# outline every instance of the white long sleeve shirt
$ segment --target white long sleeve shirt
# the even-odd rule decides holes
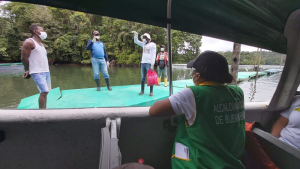
[[[295,96],[297,97],[294,97],[291,105],[289,108],[282,111],[281,116],[282,116],[288,119],[288,123],[287,126],[282,129],[279,139],[295,147],[296,148],[300,149],[300,98],[299,96]]]
[[[149,63],[153,65],[154,65],[156,56],[156,44],[152,42],[145,44],[141,41],[138,40],[138,36],[137,33],[134,37],[134,42],[138,45],[144,48],[143,49],[142,59],[141,63]]]

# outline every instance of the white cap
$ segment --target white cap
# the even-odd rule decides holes
[[[150,39],[151,42],[151,36],[147,33],[143,33],[145,34],[141,35],[141,39],[143,39],[143,36],[145,36],[149,39]]]

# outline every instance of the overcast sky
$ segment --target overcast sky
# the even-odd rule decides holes
[[[200,48],[201,52],[208,50],[217,51],[232,51],[233,49],[233,42],[217,39],[209,37],[203,36],[202,37],[202,46]],[[248,46],[246,45],[242,45],[241,48],[242,51],[257,51],[257,47]]]
[[[7,3],[7,1],[2,1],[0,0],[0,5],[5,4],[3,3]],[[9,2],[9,1],[8,0],[8,2]]]

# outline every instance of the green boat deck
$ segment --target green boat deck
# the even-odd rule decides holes
[[[145,93],[142,95],[138,95],[141,87],[140,84],[135,85],[119,86],[112,86],[113,91],[109,91],[106,87],[102,87],[100,91],[96,91],[96,88],[89,88],[77,89],[63,90],[61,91],[59,87],[51,90],[47,97],[47,109],[66,108],[83,108],[106,107],[125,107],[146,106],[150,106],[154,104],[157,100],[168,98],[169,94],[169,87],[164,87],[163,82],[158,86],[154,86],[154,90],[153,95],[155,96],[150,97],[150,88],[145,86]],[[22,99],[17,109],[38,109],[38,100],[39,94],[37,94],[32,96]],[[173,94],[181,90],[187,86],[191,86],[194,85],[191,79],[185,80],[173,81]],[[238,81],[254,78],[256,76],[256,72],[239,72],[238,77]],[[265,72],[258,72],[259,77],[268,74]]]
[[[0,66],[17,66],[24,65],[22,63],[1,63]]]
[[[255,78],[256,76],[256,72],[238,72],[238,81],[242,81],[248,79]],[[263,71],[259,71],[258,73],[258,77],[264,76],[267,75],[267,72]]]
[[[163,99],[168,98],[169,94],[169,87],[164,87],[162,82],[160,86],[154,86],[154,96],[150,97],[150,87],[145,87],[145,93],[142,95],[137,95],[140,91],[141,85],[116,86],[112,86],[113,91],[109,91],[106,87],[101,87],[101,91],[96,91],[96,88],[73,89],[69,90],[62,90],[61,92],[59,88],[52,89],[49,93],[47,97],[47,109],[66,108],[82,108],[105,107],[120,107],[149,106],[153,105],[155,101]],[[39,94],[37,94],[32,96],[22,99],[17,109],[38,109],[38,100]],[[193,85],[192,80],[183,80],[179,81],[173,81],[173,89],[174,93],[179,91],[186,87],[186,85]]]

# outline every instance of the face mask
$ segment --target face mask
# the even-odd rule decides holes
[[[45,32],[40,32],[41,34],[40,35],[36,34],[43,40],[47,38],[47,33]]]
[[[164,51],[166,49],[162,48],[161,47],[161,51]]]
[[[100,36],[95,36],[95,38],[99,40],[100,38]]]
[[[196,74],[192,76],[192,80],[195,86],[198,86],[200,84],[196,84],[194,80],[194,76],[195,77],[197,73]]]
[[[194,76],[196,75],[192,76],[192,80],[194,84],[195,87],[196,85],[196,83],[194,81]]]
[[[143,39],[143,43],[146,44],[147,43],[146,39]]]

